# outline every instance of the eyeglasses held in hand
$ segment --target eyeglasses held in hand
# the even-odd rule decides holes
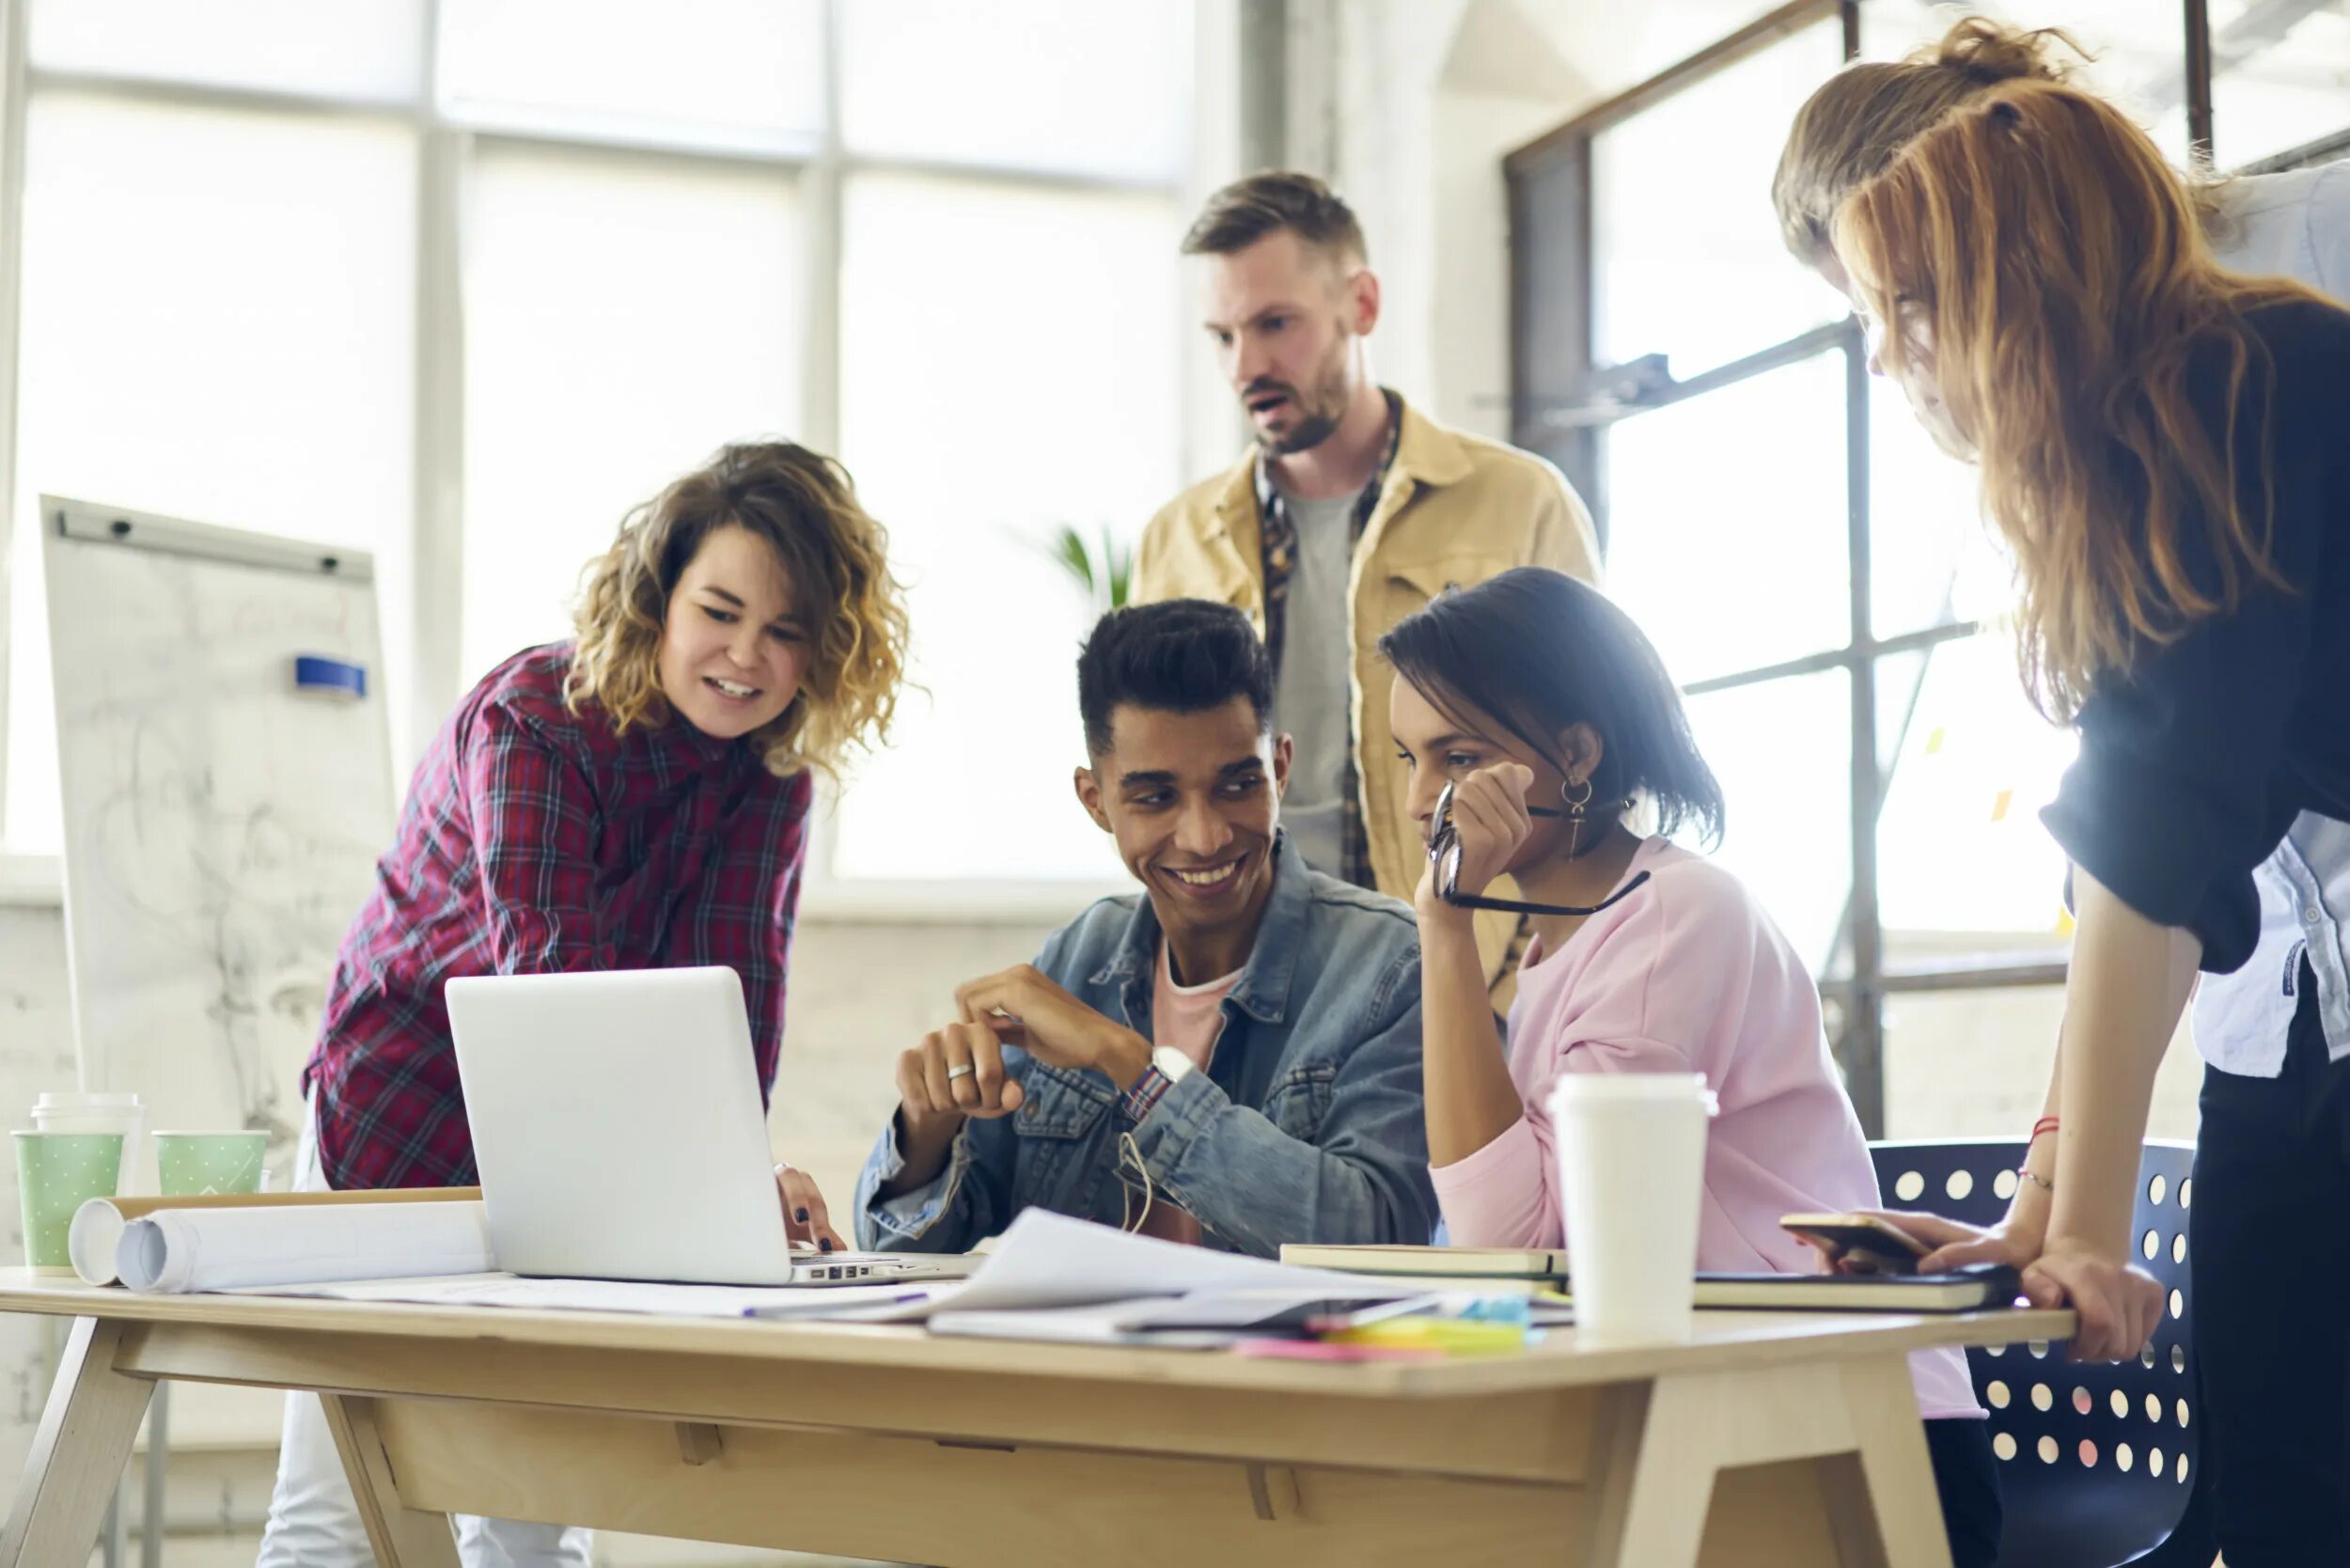
[[[1640,871],[1599,904],[1587,907],[1554,905],[1463,894],[1457,891],[1462,851],[1453,814],[1454,782],[1448,782],[1438,796],[1433,818],[1428,844],[1429,858],[1435,868],[1436,890],[1444,902],[1456,907],[1529,915],[1578,917],[1598,914],[1624,899],[1648,880],[1650,872]],[[1528,805],[1527,808],[1532,816],[1555,818],[1563,815],[1559,810]]]

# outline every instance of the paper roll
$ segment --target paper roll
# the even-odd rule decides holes
[[[117,1270],[124,1286],[139,1294],[177,1294],[272,1286],[486,1273],[496,1265],[481,1202],[422,1202],[227,1208],[163,1208],[127,1223],[117,1248]]]
[[[121,1237],[130,1223],[160,1210],[175,1208],[289,1208],[412,1203],[432,1201],[478,1201],[481,1196],[479,1187],[457,1187],[243,1194],[207,1194],[169,1197],[102,1198],[86,1200],[75,1214],[69,1231],[69,1253],[75,1272],[85,1283],[102,1286],[118,1283],[118,1252]]]

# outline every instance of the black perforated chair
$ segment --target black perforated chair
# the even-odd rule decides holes
[[[2191,1341],[2192,1305],[2186,1261],[2186,1212],[2192,1200],[2193,1147],[2180,1142],[2149,1142],[2144,1149],[2133,1226],[2139,1261],[2165,1287],[2167,1310],[2151,1344],[2137,1359],[2110,1365],[2071,1364],[2061,1345],[2043,1342],[1977,1348],[1967,1353],[1975,1388],[1989,1413],[2006,1503],[2001,1568],[2207,1568],[2217,1556],[2210,1523],[2209,1467],[2201,1439],[2200,1393]],[[2025,1147],[2017,1141],[1950,1140],[1872,1145],[1879,1182],[1888,1206],[1926,1210],[1981,1225],[1999,1219],[2015,1189]]]

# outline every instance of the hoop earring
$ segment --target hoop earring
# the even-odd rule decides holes
[[[1569,792],[1574,786],[1573,781],[1562,783],[1560,792],[1570,831],[1570,839],[1565,857],[1570,860],[1577,858],[1580,853],[1580,837],[1587,820],[1587,811],[1595,792],[1593,784],[1588,778],[1581,782],[1582,794],[1579,800]]]

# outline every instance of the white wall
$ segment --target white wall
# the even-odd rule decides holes
[[[844,1232],[853,1180],[881,1126],[896,1105],[895,1058],[924,1033],[954,1019],[953,992],[962,982],[1033,958],[1052,927],[1046,923],[936,925],[854,924],[803,921],[796,935],[789,981],[786,1034],[770,1121],[777,1153],[815,1174]]]

